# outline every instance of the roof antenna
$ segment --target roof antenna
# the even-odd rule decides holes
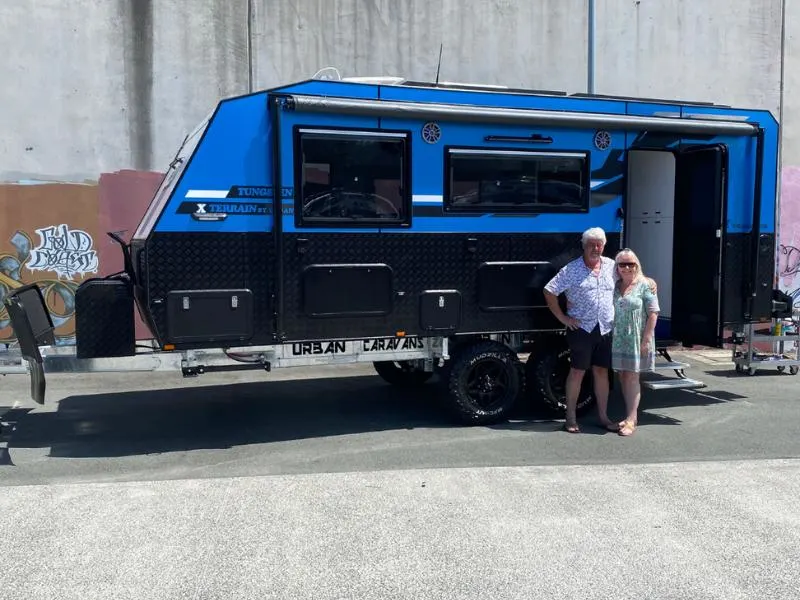
[[[443,43],[440,43],[440,47],[439,58],[437,66],[436,78],[435,83],[438,86],[441,63],[442,55]]]

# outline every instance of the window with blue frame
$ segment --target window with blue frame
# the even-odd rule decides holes
[[[590,161],[588,152],[574,152],[510,150],[497,150],[486,148],[447,148],[445,164],[446,175],[444,205],[445,212],[511,212],[534,213],[565,212],[588,212],[590,201]]]
[[[300,128],[295,131],[296,214],[299,225],[332,226],[340,227],[349,225],[400,226],[408,224],[410,212],[409,133],[403,132],[314,128]]]

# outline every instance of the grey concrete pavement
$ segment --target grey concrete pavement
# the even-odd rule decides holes
[[[709,385],[701,391],[644,391],[640,431],[628,440],[592,426],[592,418],[586,419],[585,435],[571,436],[559,431],[559,423],[535,419],[530,411],[521,410],[511,422],[493,427],[466,428],[455,426],[438,402],[438,391],[430,385],[412,395],[388,386],[366,365],[276,371],[256,376],[211,374],[185,381],[177,374],[108,374],[51,376],[46,407],[27,402],[28,384],[25,375],[0,378],[0,406],[22,405],[0,418],[9,421],[7,468],[0,467],[0,482],[7,484],[213,477],[415,468],[630,463],[731,459],[800,457],[800,377],[765,370],[752,377],[737,375],[729,365],[687,353],[694,366],[689,372]],[[613,397],[612,415],[622,417],[620,397]]]
[[[0,598],[7,599],[70,598],[605,598],[797,598],[796,562],[800,552],[800,377],[764,371],[752,377],[739,375],[718,355],[688,353],[692,375],[709,383],[705,390],[645,392],[640,430],[626,439],[584,423],[584,435],[569,435],[524,408],[506,425],[470,428],[454,426],[430,387],[410,395],[386,386],[366,365],[277,371],[254,383],[252,375],[208,375],[191,381],[167,374],[51,376],[47,406],[29,403],[25,376],[0,377],[0,420],[8,423],[0,469]],[[619,417],[620,399],[615,395],[612,412]]]
[[[5,487],[0,494],[0,550],[3,556],[2,597],[7,599],[208,598],[328,598],[579,599],[797,598],[797,558],[800,547],[800,460],[646,465],[523,467],[483,469],[438,469],[95,484]]]

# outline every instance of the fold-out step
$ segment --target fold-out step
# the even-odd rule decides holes
[[[672,379],[662,380],[642,381],[642,385],[650,389],[656,390],[669,389],[685,389],[706,387],[706,384],[700,381],[688,378],[683,379]]]

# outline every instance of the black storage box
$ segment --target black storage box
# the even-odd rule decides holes
[[[97,278],[83,281],[75,293],[76,355],[78,359],[131,356],[135,353],[135,336],[134,303],[131,284],[124,279],[101,279]]]
[[[462,302],[461,293],[457,290],[425,290],[420,295],[420,327],[426,331],[455,331],[460,325]]]
[[[253,296],[251,291],[246,289],[227,289],[223,290],[178,290],[169,292],[167,299],[167,336],[169,341],[176,344],[185,343],[208,343],[223,342],[236,343],[248,341],[253,336]]]

